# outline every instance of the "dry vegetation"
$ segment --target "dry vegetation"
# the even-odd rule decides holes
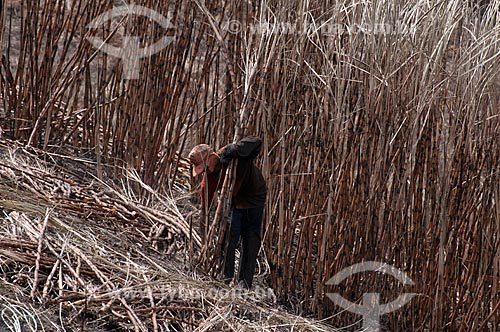
[[[94,174],[95,162],[21,147],[3,140],[0,144],[0,195],[1,199],[0,248],[0,331],[223,331],[227,330],[240,331],[254,330],[263,331],[334,331],[326,325],[290,314],[276,307],[276,299],[271,289],[261,286],[248,293],[235,290],[208,278],[192,264],[199,250],[199,239],[183,216],[193,211],[184,187],[173,193],[173,197],[155,195],[146,201],[140,199],[129,189],[135,185],[151,190],[130,171],[119,183],[110,179],[98,180]],[[188,169],[182,166],[180,184],[188,185]]]
[[[337,326],[352,326],[359,317],[340,312],[326,296],[325,282],[341,269],[364,260],[387,262],[405,271],[416,283],[409,291],[420,294],[409,305],[388,316],[386,324],[391,330],[428,331],[448,330],[455,331],[499,330],[500,276],[500,174],[498,138],[500,134],[500,46],[499,1],[428,0],[363,1],[192,1],[162,2],[148,0],[134,1],[169,17],[175,29],[166,30],[138,17],[108,23],[101,29],[86,29],[88,22],[113,6],[111,2],[94,0],[40,1],[21,0],[18,7],[3,12],[2,105],[2,134],[51,153],[65,151],[94,160],[93,171],[97,179],[120,178],[125,169],[135,169],[138,180],[127,188],[143,201],[160,194],[183,192],[182,166],[185,149],[199,142],[208,142],[216,148],[232,140],[238,116],[245,114],[245,132],[261,136],[265,142],[261,162],[269,187],[263,252],[271,270],[269,280],[279,299],[293,304],[293,309],[302,314],[317,314]],[[106,38],[118,24],[124,25],[120,32],[142,37],[145,44],[153,43],[167,33],[176,37],[174,42],[156,55],[140,60],[140,80],[123,80],[122,63],[94,49],[84,37],[99,34]],[[375,283],[386,297],[393,298],[402,290],[397,284],[380,281],[375,273],[360,280],[347,280],[341,291],[344,297],[355,301]],[[159,223],[170,215],[164,212],[155,223]],[[96,224],[103,212],[96,211]]]

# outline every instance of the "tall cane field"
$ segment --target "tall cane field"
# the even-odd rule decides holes
[[[268,187],[258,273],[271,285],[280,303],[299,314],[318,317],[338,328],[360,329],[362,317],[336,305],[327,294],[334,293],[361,305],[365,293],[380,293],[380,304],[389,303],[405,292],[415,294],[409,303],[381,317],[381,324],[391,331],[500,331],[500,1],[430,0],[251,0],[247,1],[183,0],[160,1],[146,0],[116,1],[94,0],[4,0],[1,14],[0,121],[3,136],[52,153],[68,152],[95,160],[95,176],[121,177],[125,169],[134,169],[144,183],[160,193],[179,188],[180,168],[186,166],[187,153],[195,144],[206,143],[217,149],[233,141],[237,131],[261,137],[264,145],[256,163],[263,171]],[[406,286],[392,276],[374,271],[354,274],[335,286],[328,280],[354,264],[373,261],[385,263],[405,273],[414,283]],[[204,258],[220,255],[221,222],[212,223],[208,247],[195,247]],[[103,16],[107,11],[132,5],[149,11]],[[209,258],[200,266],[216,277],[218,264]],[[197,180],[191,179],[193,204],[197,204]],[[124,52],[112,55],[104,44]],[[127,77],[131,64],[137,77]],[[89,42],[95,37],[102,41],[99,46]],[[151,193],[135,188],[144,198]]]

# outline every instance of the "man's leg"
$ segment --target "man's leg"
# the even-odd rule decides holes
[[[241,224],[242,214],[241,210],[232,207],[231,216],[231,220],[228,225],[229,229],[228,239],[224,260],[224,277],[226,284],[233,280],[234,275],[235,265],[235,251],[239,243],[240,236],[241,232]]]
[[[246,209],[244,218],[242,222],[242,231],[241,231],[243,243],[242,253],[240,263],[239,276],[239,280],[244,282],[244,286],[249,289],[252,287],[254,273],[255,273],[257,258],[261,243],[261,237],[260,237],[263,213],[263,207]]]
[[[249,222],[248,217],[248,208],[243,211],[242,225],[241,232],[242,244],[240,252],[239,270],[238,277],[239,284],[243,283],[244,288],[249,288],[246,279],[246,275],[245,271],[248,264],[248,252],[247,248],[248,244]]]

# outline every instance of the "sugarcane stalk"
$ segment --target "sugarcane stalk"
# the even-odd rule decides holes
[[[9,5],[9,0],[4,0],[0,1],[0,55],[3,55],[4,41],[4,32],[6,28],[5,20],[6,16],[6,10]]]

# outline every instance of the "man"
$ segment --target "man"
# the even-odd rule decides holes
[[[207,228],[205,219],[213,200],[215,191],[221,188],[227,166],[234,157],[238,159],[235,182],[232,195],[231,223],[224,264],[224,277],[227,284],[234,278],[235,259],[235,251],[239,243],[240,237],[242,238],[242,248],[240,258],[240,264],[238,280],[240,286],[248,289],[252,287],[253,277],[255,272],[257,256],[260,248],[261,240],[260,234],[267,191],[265,180],[260,170],[255,166],[254,161],[260,151],[262,143],[260,139],[253,136],[242,138],[238,143],[227,145],[216,153],[206,144],[202,144],[195,146],[188,156],[193,168],[193,176],[204,174],[201,185],[201,197],[200,230],[203,244],[206,240]]]

